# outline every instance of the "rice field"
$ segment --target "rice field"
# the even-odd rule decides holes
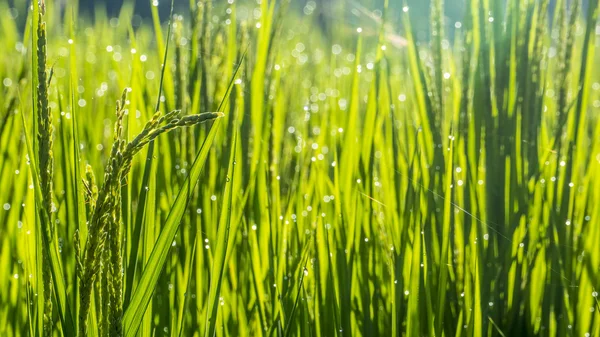
[[[0,1],[0,336],[475,336],[600,336],[600,178],[600,43],[599,0],[434,0],[424,6],[421,1],[307,1],[301,0],[149,1],[150,17],[142,18],[129,0],[113,16],[99,1],[93,11],[80,11],[78,1]]]

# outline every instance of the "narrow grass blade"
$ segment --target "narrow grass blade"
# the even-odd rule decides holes
[[[67,294],[65,280],[58,247],[57,244],[59,238],[50,238],[42,233],[43,246],[48,252],[53,280],[58,312],[62,325],[63,334],[71,336],[75,336],[75,326],[70,307],[67,302]],[[34,152],[28,132],[24,114],[21,114],[24,133],[30,160],[33,162],[30,166],[31,172],[34,182],[34,187],[35,197],[38,202],[38,207],[37,211],[40,221],[48,221],[47,214],[44,210],[41,202],[43,198],[41,193],[39,177],[36,167],[34,163],[35,159]],[[43,231],[39,226],[36,231]]]
[[[227,250],[229,243],[232,210],[233,190],[235,171],[235,155],[237,147],[237,131],[234,136],[230,152],[229,167],[227,175],[225,187],[225,192],[223,197],[224,203],[222,207],[220,216],[216,249],[215,249],[211,274],[211,283],[209,292],[207,313],[206,320],[206,329],[204,335],[206,337],[215,336],[217,318],[217,314],[219,306],[219,296],[225,268],[227,260]]]
[[[220,118],[213,125],[197,155],[188,175],[177,196],[170,210],[160,235],[145,267],[139,283],[132,295],[131,301],[125,311],[123,321],[124,337],[135,336],[140,325],[144,314],[155,288],[173,241],[178,229],[186,207],[188,199],[197,183],[209,152],[212,143],[219,128]]]

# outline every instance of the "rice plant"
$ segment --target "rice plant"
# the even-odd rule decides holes
[[[126,0],[119,8],[97,1],[91,9],[77,0],[27,2],[0,0],[0,178],[0,336],[599,336],[600,238],[600,181],[600,69],[599,0],[341,1],[268,0],[139,2]]]

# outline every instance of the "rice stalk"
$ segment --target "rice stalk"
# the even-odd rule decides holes
[[[43,224],[45,234],[51,241],[53,237],[53,230],[52,211],[54,206],[53,201],[53,171],[54,161],[52,148],[54,128],[52,122],[52,113],[49,107],[49,101],[48,94],[51,77],[47,77],[46,61],[47,55],[46,22],[44,21],[45,9],[45,4],[43,0],[38,3],[39,9],[38,15],[37,38],[37,73],[38,77],[37,100],[38,126],[38,157],[40,180],[43,199],[43,207],[47,214],[48,223]],[[44,299],[44,326],[43,328],[45,336],[51,336],[53,328],[52,307],[52,275],[49,264],[48,252],[44,252],[43,257]]]
[[[109,326],[106,333],[112,336],[121,336],[123,332],[122,324],[123,306],[121,236],[121,187],[130,169],[133,158],[146,145],[160,135],[181,127],[191,126],[221,117],[222,113],[212,112],[180,117],[178,109],[163,116],[160,112],[156,113],[143,129],[131,142],[127,143],[122,137],[127,89],[122,94],[121,100],[117,102],[117,118],[114,128],[114,139],[110,157],[105,171],[103,184],[99,191],[95,207],[92,213],[89,228],[88,238],[83,257],[83,276],[80,280],[80,299],[81,307],[79,316],[81,336],[87,336],[87,318],[90,308],[91,293],[96,279],[104,262],[108,267],[107,276],[108,288],[108,320]],[[109,240],[107,248],[105,240]],[[107,254],[103,259],[102,254]]]

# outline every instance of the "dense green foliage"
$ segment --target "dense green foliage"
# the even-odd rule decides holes
[[[186,12],[161,18],[153,5],[151,21],[132,26],[134,9],[128,1],[114,19],[97,9],[92,19],[78,17],[76,0],[59,9],[54,1],[30,8],[0,0],[0,272],[0,336],[498,336],[599,336],[600,238],[600,55],[599,1],[472,0],[461,6],[463,21],[451,22],[445,15],[452,2],[432,1],[426,29],[407,4],[383,2],[378,10],[350,0],[331,7],[328,17],[315,1],[191,1]]]

